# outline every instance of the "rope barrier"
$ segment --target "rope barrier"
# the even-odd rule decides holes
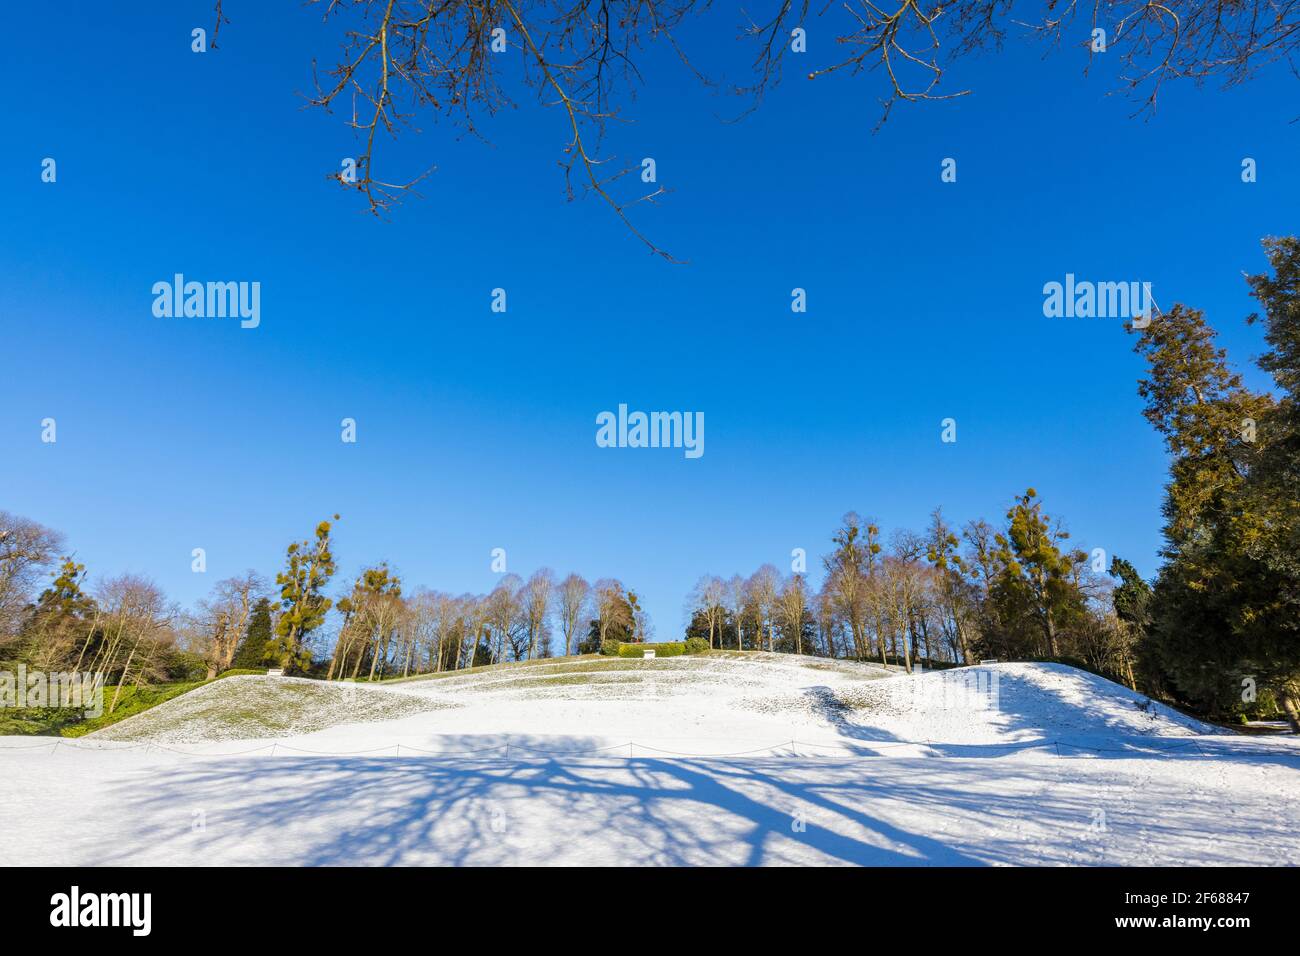
[[[399,748],[404,746],[408,749],[425,755],[442,756],[464,756],[497,751],[508,748],[509,744],[507,742],[492,747],[462,751],[430,751],[415,747],[409,744],[398,744]]]
[[[215,756],[219,757],[243,755],[269,749],[274,750],[275,744],[261,746],[239,751],[227,752],[206,752],[198,753],[173,749],[153,742],[150,746],[166,752],[184,756],[201,757]]]
[[[717,754],[688,754],[665,750],[641,744],[629,743],[629,745],[670,755],[679,756],[707,758],[712,757],[726,757],[746,755],[773,750],[794,745],[794,740],[751,750],[738,752]]]
[[[148,743],[139,743],[120,746],[103,746],[102,744],[97,746],[86,746],[73,743],[65,739],[58,742],[63,746],[74,750],[104,752],[117,752],[147,748],[151,745]]]
[[[15,752],[43,749],[50,747],[57,747],[61,739],[55,738],[49,742],[30,746],[18,747],[14,747],[10,746],[0,747],[0,753]]]
[[[813,742],[794,739],[747,750],[722,753],[686,753],[632,741],[583,750],[547,749],[525,746],[508,740],[488,747],[456,751],[433,751],[398,742],[392,745],[353,751],[317,751],[277,742],[237,751],[198,752],[175,749],[156,742],[139,743],[121,746],[88,746],[53,737],[48,743],[20,747],[0,746],[0,754],[48,749],[51,754],[61,746],[74,750],[110,753],[154,749],[176,755],[196,757],[221,757],[240,756],[269,750],[272,756],[279,750],[314,756],[346,757],[380,753],[392,749],[399,758],[403,749],[425,756],[459,757],[502,752],[507,759],[512,749],[519,753],[555,757],[601,754],[628,748],[628,758],[638,748],[667,756],[689,758],[737,757],[790,749],[788,756],[807,756],[797,752],[797,748],[837,749],[839,753],[810,756],[844,757],[850,759],[867,759],[880,754],[855,752],[853,748],[866,746],[875,750],[900,747],[926,748],[933,757],[962,760],[964,755],[945,753],[943,748],[977,748],[981,751],[998,750],[1009,752],[1053,748],[1058,759],[1071,759],[1061,750],[1119,754],[1136,758],[1193,752],[1200,757],[1287,757],[1300,760],[1300,750],[1268,746],[1256,750],[1237,747],[1218,747],[1213,742],[1204,746],[1197,740],[1135,742],[1129,747],[1103,747],[1058,740],[1047,740],[1002,744],[937,744],[933,741],[865,741],[846,739],[842,742]]]
[[[616,750],[625,747],[642,746],[629,741],[630,742],[582,751],[566,750],[548,750],[526,747],[516,744],[507,744],[507,748],[512,746],[517,750],[527,753],[536,753],[546,755],[581,755],[598,753],[610,750]]]
[[[299,748],[277,743],[272,745],[273,749],[278,747],[282,749],[301,753],[319,756],[350,756],[376,753],[396,747],[400,749],[400,744],[354,751],[318,751]]]

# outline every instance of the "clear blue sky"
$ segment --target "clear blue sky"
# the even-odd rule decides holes
[[[565,202],[557,162],[566,120],[521,89],[518,107],[484,123],[488,145],[426,119],[422,132],[381,146],[380,161],[395,179],[436,163],[439,170],[385,224],[325,177],[358,149],[341,116],[300,109],[313,56],[328,62],[339,34],[297,3],[230,3],[219,51],[191,54],[189,30],[212,19],[207,3],[13,5],[0,38],[6,97],[0,315],[6,352],[0,377],[0,506],[61,529],[93,574],[139,571],[188,604],[221,578],[251,566],[273,576],[287,544],[336,511],[340,587],[364,564],[387,558],[408,581],[455,592],[491,589],[490,550],[506,547],[510,570],[614,575],[642,594],[662,639],[679,633],[684,597],[699,574],[745,572],[806,547],[813,568],[841,514],[852,508],[892,527],[920,527],[937,504],[954,520],[1000,519],[1013,494],[1032,484],[1084,545],[1127,556],[1146,574],[1156,570],[1164,455],[1134,392],[1141,365],[1117,320],[1043,318],[1041,285],[1064,277],[1150,280],[1161,307],[1180,300],[1205,308],[1241,367],[1262,348],[1241,273],[1263,269],[1258,239],[1298,228],[1296,81],[1278,72],[1238,90],[1169,85],[1153,120],[1140,119],[1103,72],[1082,76],[1083,54],[1022,45],[962,63],[951,76],[977,92],[962,101],[901,108],[875,136],[879,77],[803,79],[804,66],[826,63],[830,38],[814,23],[807,56],[752,116],[732,125],[737,102],[700,87],[664,52],[644,58],[649,77],[614,145],[626,157],[654,156],[670,197],[637,221],[689,266],[651,258],[597,201]],[[179,272],[191,278],[262,282],[262,325],[152,317],[150,286]],[[594,416],[616,406],[705,412],[706,454],[597,448]],[[748,52],[736,43],[738,14],[725,8],[682,36],[698,60],[741,82]],[[508,289],[508,314],[488,310],[493,287]],[[809,312],[791,314],[790,290],[808,289]],[[358,420],[357,444],[339,442],[341,418]],[[1239,181],[1244,156],[1259,161],[1259,183]],[[40,443],[42,418],[58,420],[58,444]],[[957,419],[959,442],[940,443],[940,420]],[[940,161],[958,159],[958,183],[940,183]],[[192,548],[207,549],[208,574],[190,572]],[[58,160],[58,183],[39,181],[45,156]]]

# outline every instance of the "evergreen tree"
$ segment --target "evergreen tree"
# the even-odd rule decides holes
[[[1120,582],[1111,592],[1111,601],[1117,624],[1116,629],[1119,640],[1120,659],[1130,687],[1136,690],[1138,684],[1134,672],[1133,662],[1135,649],[1146,639],[1150,623],[1151,586],[1128,560],[1115,556],[1112,560],[1108,573]],[[1159,671],[1142,670],[1142,683],[1148,692],[1164,696],[1168,693]]]
[[[1220,711],[1238,706],[1247,654],[1239,633],[1242,587],[1250,588],[1253,579],[1232,539],[1243,530],[1243,491],[1254,453],[1248,422],[1262,419],[1272,411],[1272,399],[1250,392],[1228,365],[1225,351],[1214,344],[1214,334],[1199,311],[1178,305],[1149,325],[1135,348],[1149,361],[1149,375],[1139,382],[1139,394],[1147,401],[1144,414],[1164,438],[1172,460],[1163,508],[1166,563],[1161,567],[1150,601],[1150,627],[1140,651],[1141,669],[1166,674],[1177,695],[1201,708]]]
[[[265,666],[267,660],[268,648],[273,639],[272,605],[269,599],[263,597],[255,605],[245,634],[237,649],[231,667],[238,669],[255,669]]]
[[[1300,733],[1300,239],[1265,239],[1264,247],[1274,273],[1251,276],[1248,281],[1264,312],[1250,316],[1248,322],[1262,322],[1269,349],[1257,364],[1272,376],[1280,392],[1277,403],[1263,410],[1255,431],[1255,454],[1226,534],[1229,556],[1243,578],[1232,623],[1241,644],[1243,680],[1248,676],[1274,691],[1295,733]]]
[[[329,521],[322,521],[315,532],[316,541],[294,542],[287,548],[287,569],[277,574],[276,583],[280,586],[283,611],[275,625],[275,638],[268,647],[268,656],[278,660],[286,673],[306,668],[312,657],[306,643],[307,635],[322,623],[332,601],[322,593],[335,570],[330,538],[331,525]]]
[[[1117,556],[1112,558],[1109,574],[1121,582],[1112,591],[1112,604],[1119,620],[1141,632],[1145,632],[1150,620],[1149,608],[1152,591],[1151,587],[1138,573],[1131,563]]]

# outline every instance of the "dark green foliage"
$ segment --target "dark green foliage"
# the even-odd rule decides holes
[[[173,648],[164,648],[159,652],[155,666],[157,675],[153,679],[165,682],[187,682],[202,681],[206,679],[208,667],[206,659],[201,655]]]
[[[1112,595],[1113,607],[1119,619],[1141,631],[1146,629],[1150,619],[1149,607],[1152,591],[1151,587],[1138,573],[1131,563],[1119,557],[1113,557],[1109,571],[1110,575],[1121,582],[1115,588]]]
[[[247,669],[265,668],[269,651],[273,640],[272,609],[270,600],[262,597],[254,607],[247,630],[237,649],[232,662],[232,668]]]
[[[1300,435],[1296,388],[1300,383],[1300,245],[1294,238],[1264,242],[1274,275],[1255,275],[1248,280],[1264,311],[1250,320],[1263,322],[1270,349],[1258,362],[1282,390],[1280,400],[1246,390],[1199,312],[1178,306],[1152,324],[1136,347],[1150,363],[1150,375],[1140,383],[1147,416],[1164,438],[1173,460],[1164,504],[1166,564],[1161,568],[1150,601],[1147,634],[1142,646],[1144,670],[1157,670],[1166,675],[1176,695],[1202,709],[1227,715],[1253,705],[1251,687],[1272,690],[1300,732],[1300,469]]]
[[[617,656],[624,658],[642,658],[648,648],[654,650],[656,657],[669,657],[680,656],[687,653],[687,644],[683,642],[667,642],[663,643],[620,643],[617,649]],[[705,642],[705,650],[707,650],[707,642]]]
[[[685,653],[691,655],[706,653],[710,650],[708,639],[697,636],[691,636],[685,642]]]

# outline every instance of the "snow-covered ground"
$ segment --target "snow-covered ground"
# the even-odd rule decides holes
[[[789,864],[1300,864],[1300,742],[1289,738],[1234,735],[1182,716],[1106,680],[1060,665],[1005,664],[909,676],[879,667],[760,653],[642,661],[582,658],[389,684],[302,688],[303,681],[230,677],[79,741],[0,737],[0,864]]]

